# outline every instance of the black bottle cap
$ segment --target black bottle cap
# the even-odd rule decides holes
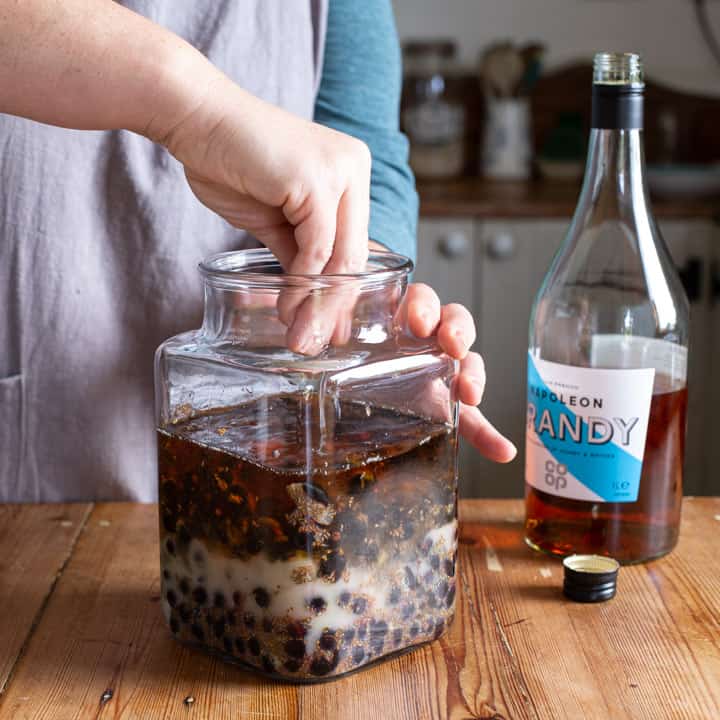
[[[569,598],[578,602],[600,602],[608,600],[615,596],[619,563],[613,558],[595,555],[570,555],[563,560],[564,576],[563,592]]]
[[[639,55],[632,53],[622,53],[602,52],[596,54],[594,60],[591,127],[601,129],[643,129],[643,101],[644,79],[643,63]]]

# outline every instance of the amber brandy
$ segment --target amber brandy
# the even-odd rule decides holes
[[[643,465],[637,501],[628,503],[593,503],[564,498],[541,491],[526,484],[526,540],[534,548],[557,555],[567,555],[572,553],[610,555],[625,564],[658,557],[668,553],[677,543],[680,518],[687,398],[687,387],[667,391],[669,381],[659,378],[655,388],[666,391],[653,393]]]

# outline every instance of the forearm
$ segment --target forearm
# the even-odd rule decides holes
[[[78,129],[127,129],[161,139],[201,100],[204,91],[219,74],[202,55],[179,37],[111,0],[0,0],[0,111],[55,125]]]
[[[356,139],[304,119],[248,93],[212,65],[202,54],[178,37],[110,0],[0,0],[0,111],[55,125],[79,129],[129,129],[163,144],[184,167],[186,177],[198,199],[233,225],[248,230],[276,254],[291,273],[353,272],[365,265],[367,255],[370,154],[366,145]]]

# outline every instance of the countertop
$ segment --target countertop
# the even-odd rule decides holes
[[[469,178],[450,182],[418,182],[421,216],[469,216],[483,218],[568,218],[572,216],[578,200],[580,186],[578,182],[538,181],[521,182],[511,181],[504,182]],[[653,213],[660,218],[699,218],[720,219],[720,198],[697,199],[669,199],[652,198]]]
[[[124,719],[187,718],[192,719],[248,718],[381,720],[492,718],[496,720],[688,718],[700,720],[720,717],[720,498],[687,498],[679,547],[664,560],[620,570],[618,596],[605,604],[583,605],[565,600],[560,593],[561,567],[558,560],[532,553],[522,542],[522,501],[475,500],[461,502],[460,565],[457,617],[446,636],[413,652],[336,681],[301,687],[269,682],[219,660],[177,644],[165,626],[160,612],[156,506],[133,504],[0,506],[0,720],[105,718]]]

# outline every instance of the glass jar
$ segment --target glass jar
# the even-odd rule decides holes
[[[200,267],[206,285],[203,328],[168,339],[156,353],[156,393],[159,463],[160,544],[163,610],[174,637],[270,676],[301,682],[332,678],[438,637],[454,617],[457,532],[456,474],[457,406],[451,394],[456,365],[430,340],[418,340],[400,328],[401,306],[412,262],[391,253],[371,254],[366,272],[356,275],[286,276],[271,253],[262,249],[225,253],[208,258]],[[288,341],[299,318],[317,336],[332,337],[309,355],[288,350]],[[289,305],[296,308],[290,331],[279,318]]]
[[[402,124],[410,142],[410,163],[414,172],[419,178],[432,179],[450,178],[461,174],[464,163],[465,108],[459,98],[452,97],[448,90],[448,79],[452,72],[456,46],[450,41],[414,41],[404,45],[404,105],[402,115]]]

